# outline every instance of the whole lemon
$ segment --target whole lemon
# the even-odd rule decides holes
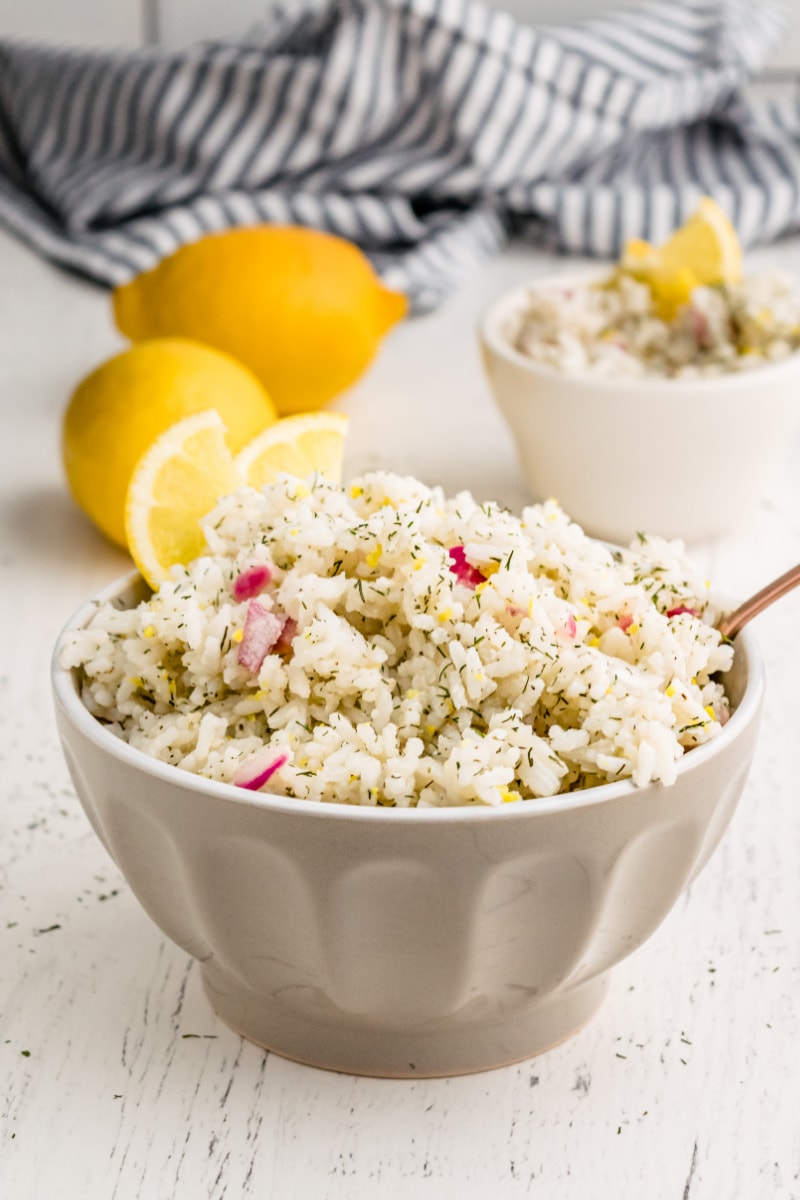
[[[264,384],[281,414],[318,410],[360,377],[374,356],[385,332],[407,312],[407,297],[383,286],[362,250],[346,240],[314,229],[295,226],[255,226],[211,234],[183,247],[154,268],[114,291],[114,314],[119,330],[134,341],[155,336],[189,337],[225,351],[247,365]]]
[[[230,450],[234,453],[278,418],[274,405],[260,383],[246,367],[221,352],[192,341],[166,338],[145,341],[105,361],[81,382],[73,394],[64,415],[62,449],[68,484],[78,505],[113,540],[125,547],[125,502],[128,485],[136,463],[158,435],[174,423],[194,413],[214,409],[227,427]]]

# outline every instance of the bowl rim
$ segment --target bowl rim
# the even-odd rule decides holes
[[[71,630],[82,628],[99,606],[144,583],[140,574],[135,569],[118,578],[80,606],[63,626],[54,646],[51,661],[51,683],[55,702],[72,726],[102,752],[143,773],[183,789],[231,804],[309,818],[411,823],[518,820],[576,810],[639,795],[644,797],[649,789],[664,787],[659,781],[639,787],[627,779],[569,793],[498,806],[458,805],[435,807],[386,807],[301,799],[260,791],[256,792],[194,774],[149,756],[111,733],[83,704],[77,688],[76,669],[61,666],[59,659],[64,639]],[[694,772],[708,759],[719,755],[733,738],[757,717],[765,688],[764,660],[749,626],[738,633],[735,646],[745,648],[746,682],[741,700],[718,735],[682,757],[676,765],[679,777]]]
[[[602,392],[635,392],[643,389],[675,398],[681,393],[745,388],[755,380],[767,384],[777,376],[789,374],[800,367],[800,347],[782,359],[767,362],[747,370],[723,372],[717,375],[679,378],[646,375],[638,376],[593,376],[589,371],[571,373],[538,361],[515,349],[502,332],[501,323],[523,308],[531,292],[553,284],[586,283],[607,278],[610,269],[606,268],[587,267],[536,276],[498,296],[484,311],[479,320],[478,335],[484,347],[497,357],[536,376]],[[758,402],[768,400],[765,394]]]

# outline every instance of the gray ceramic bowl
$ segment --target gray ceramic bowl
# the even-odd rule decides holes
[[[148,914],[168,937],[199,961],[209,1000],[222,1019],[249,1039],[292,1059],[343,1071],[383,1076],[449,1075],[495,1067],[537,1054],[575,1033],[594,1014],[604,997],[610,969],[651,935],[713,852],[740,798],[752,757],[763,696],[762,660],[748,631],[739,636],[729,687],[735,708],[720,736],[682,759],[675,786],[614,784],[537,802],[487,808],[397,810],[295,801],[208,781],[156,761],[115,738],[82,706],[74,675],[54,662],[53,681],[59,730],[72,779],[92,825]],[[138,576],[126,576],[98,597],[133,604],[143,592]],[[84,625],[96,605],[82,607],[67,627]]]

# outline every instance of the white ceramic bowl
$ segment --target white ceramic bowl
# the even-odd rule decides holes
[[[694,541],[730,532],[756,502],[770,469],[795,422],[800,384],[800,354],[752,370],[696,380],[608,378],[572,375],[538,363],[512,347],[511,337],[533,287],[556,283],[580,285],[607,274],[594,271],[536,280],[507,294],[492,306],[478,330],[482,356],[491,391],[515,438],[525,476],[536,500],[555,497],[566,512],[592,535],[625,544],[639,531]]]
[[[80,702],[74,674],[54,662],[53,681],[59,732],[74,785],[92,825],[148,914],[167,936],[199,961],[210,1002],[222,1019],[249,1039],[292,1059],[343,1071],[384,1076],[448,1075],[491,1068],[534,1055],[572,1035],[595,1013],[606,991],[609,969],[651,935],[714,850],[740,798],[753,753],[763,693],[762,659],[747,631],[738,638],[729,689],[736,708],[719,737],[685,756],[674,785],[637,788],[627,781],[537,802],[488,808],[381,809],[291,800],[211,782],[150,758],[113,736]],[[145,593],[135,574],[116,583],[98,598],[129,605]],[[85,625],[97,602],[82,607],[67,627]]]

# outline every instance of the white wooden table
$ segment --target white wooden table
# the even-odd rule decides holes
[[[427,1081],[381,1081],[327,1073],[283,1060],[239,1039],[216,1019],[203,996],[196,967],[149,922],[93,833],[73,793],[57,741],[49,687],[49,656],[59,628],[79,603],[129,565],[74,509],[62,478],[59,447],[61,413],[73,383],[121,344],[111,325],[107,295],[58,272],[0,233],[0,310],[2,659],[0,669],[0,1196],[4,1200],[241,1200],[246,1197],[321,1200],[534,1197],[538,1200],[796,1200],[800,1195],[800,795],[792,756],[799,740],[800,592],[760,616],[756,629],[768,665],[768,699],[757,759],[740,808],[714,859],[655,936],[616,972],[607,1006],[577,1038],[537,1059],[483,1075]],[[542,255],[517,247],[489,266],[443,310],[395,330],[370,373],[339,405],[353,416],[347,468],[385,466],[518,506],[528,497],[509,439],[482,380],[474,336],[476,317],[493,296],[550,265]],[[742,597],[800,559],[800,408],[781,465],[746,523],[727,539],[695,549],[717,588]],[[753,268],[779,261],[800,272],[800,239],[751,256]]]

